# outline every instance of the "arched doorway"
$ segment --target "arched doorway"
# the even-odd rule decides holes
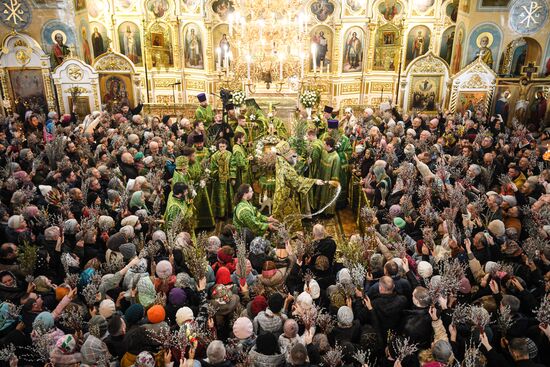
[[[535,39],[528,37],[521,37],[514,40],[508,44],[504,52],[500,69],[500,74],[505,76],[518,77],[522,75],[523,67],[531,63],[535,65],[539,65],[542,52],[542,49],[540,45]]]

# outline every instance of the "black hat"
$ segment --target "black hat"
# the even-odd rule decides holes
[[[193,136],[193,143],[199,143],[204,142],[204,135],[202,134],[197,134]]]
[[[164,115],[162,118],[162,122],[165,124],[167,124],[170,119],[170,116],[168,115]]]
[[[203,102],[207,100],[206,94],[204,93],[200,93],[197,95],[197,99],[198,97],[199,102]]]
[[[331,114],[333,111],[334,110],[333,107],[325,105],[324,108],[324,112],[327,113]]]
[[[233,103],[228,103],[226,106],[226,110],[229,111],[229,110],[233,110],[235,107]]]

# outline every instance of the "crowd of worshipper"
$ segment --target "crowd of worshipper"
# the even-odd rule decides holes
[[[250,116],[228,104],[223,111],[211,108],[203,93],[193,119],[149,116],[127,105],[114,112],[94,112],[80,120],[75,113],[63,115],[21,110],[2,119],[0,129],[1,186],[0,191],[0,364],[8,366],[201,366],[206,367],[365,366],[549,366],[550,360],[550,154],[544,145],[549,131],[531,129],[527,120],[507,125],[500,115],[490,116],[481,111],[400,114],[396,108],[367,108],[359,112],[347,108],[341,113],[327,106],[309,119],[304,111],[297,111],[295,124],[304,123],[299,137],[290,129],[269,129],[279,138],[274,142],[273,207],[260,209],[254,149],[249,135]],[[343,208],[356,214],[355,234],[329,234],[328,225]]]

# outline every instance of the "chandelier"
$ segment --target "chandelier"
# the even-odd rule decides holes
[[[232,54],[226,50],[217,49],[218,56],[223,53],[226,57],[221,62],[228,78],[231,72],[236,78],[246,79],[249,91],[253,92],[254,83],[261,81],[265,83],[267,90],[272,84],[276,84],[279,93],[285,83],[295,85],[298,78],[302,79],[304,75],[304,64],[307,59],[309,43],[308,30],[308,19],[303,9],[306,2],[301,0],[241,0],[236,5],[237,10],[228,15],[229,37],[232,47],[237,49],[240,57],[231,60]]]

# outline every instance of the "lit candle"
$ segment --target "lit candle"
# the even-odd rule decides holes
[[[323,73],[323,60],[321,60],[320,63],[320,75],[324,74]]]
[[[224,63],[223,67],[228,68],[229,66],[229,57],[228,46],[224,46]]]
[[[316,60],[317,52],[317,48],[315,44],[312,44],[311,46],[311,50],[313,65],[313,70],[314,74],[316,73],[317,65]]]
[[[217,56],[216,69],[219,70],[221,69],[221,62],[222,64],[221,55],[221,49],[222,48],[218,47],[216,49]]]
[[[251,78],[251,57],[249,53],[246,57],[247,65],[247,78],[250,82]]]

